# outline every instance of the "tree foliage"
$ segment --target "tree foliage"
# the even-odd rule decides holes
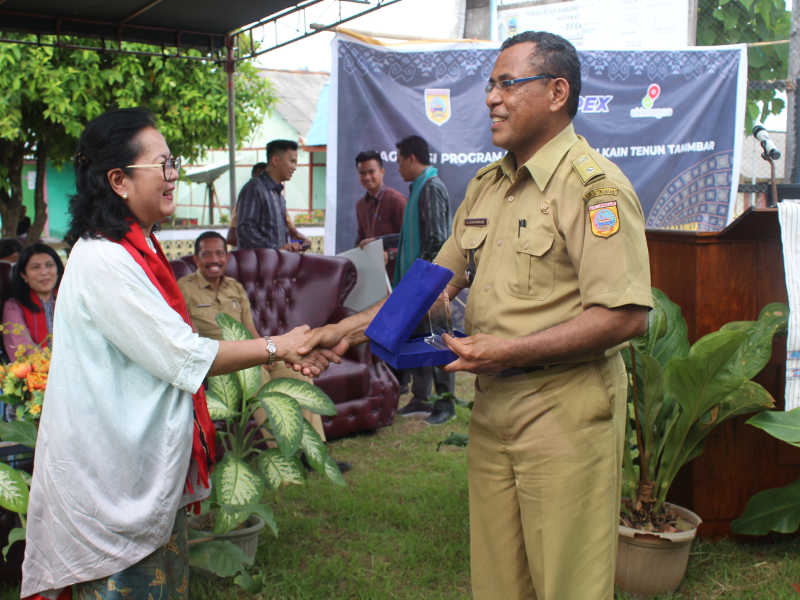
[[[45,46],[0,44],[0,86],[5,92],[0,98],[0,213],[3,223],[3,236],[14,235],[22,204],[22,158],[35,157],[37,161],[36,210],[28,241],[38,240],[46,220],[43,184],[44,167],[48,161],[57,164],[67,162],[74,152],[77,139],[87,122],[110,108],[142,106],[153,112],[173,154],[194,161],[210,148],[227,146],[227,87],[225,70],[217,62],[68,49]],[[252,65],[244,63],[237,66],[235,82],[237,140],[245,139],[275,102],[269,81],[260,77]],[[125,50],[153,49],[138,44],[122,44]],[[33,37],[18,36],[30,43]],[[203,56],[198,51],[188,51],[195,56]],[[87,46],[97,42],[81,40]]]
[[[791,15],[785,8],[785,0],[698,0],[697,45],[722,45],[726,44],[786,40],[790,37]],[[789,44],[775,44],[748,47],[748,80],[752,82],[787,78]],[[748,90],[746,112],[746,129],[750,129],[755,121],[765,119],[768,115],[781,113],[786,103],[777,96],[776,90]]]

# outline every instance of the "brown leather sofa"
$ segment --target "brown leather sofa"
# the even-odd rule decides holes
[[[345,298],[355,285],[357,277],[355,268],[351,262],[343,258],[285,252],[269,249],[248,249],[231,252],[226,273],[244,285],[251,304],[256,328],[263,335],[278,335],[304,323],[315,327],[340,320],[351,312],[342,306]],[[351,433],[374,430],[392,423],[398,401],[398,382],[387,365],[369,352],[365,343],[347,352],[341,364],[334,364],[313,381],[331,397],[337,408],[337,416],[322,418],[327,439],[334,439]],[[188,256],[170,262],[177,279],[195,270],[194,257]]]

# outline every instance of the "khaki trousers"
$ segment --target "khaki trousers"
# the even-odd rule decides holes
[[[560,367],[507,377],[477,375],[468,449],[472,587],[475,600],[520,599],[551,600],[612,600],[613,592],[627,389],[624,364],[618,352],[613,357],[571,367]]]

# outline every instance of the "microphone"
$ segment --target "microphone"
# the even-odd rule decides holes
[[[781,153],[771,140],[765,128],[761,124],[757,124],[753,127],[752,132],[753,136],[760,142],[764,152],[762,156],[763,158],[771,160],[777,160],[781,157]]]

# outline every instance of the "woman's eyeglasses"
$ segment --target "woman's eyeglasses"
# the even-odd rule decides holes
[[[163,176],[166,181],[170,180],[168,173],[174,172],[176,176],[179,174],[181,163],[180,157],[169,157],[164,162],[148,164],[134,164],[128,165],[124,168],[153,168],[158,167],[162,168]]]

